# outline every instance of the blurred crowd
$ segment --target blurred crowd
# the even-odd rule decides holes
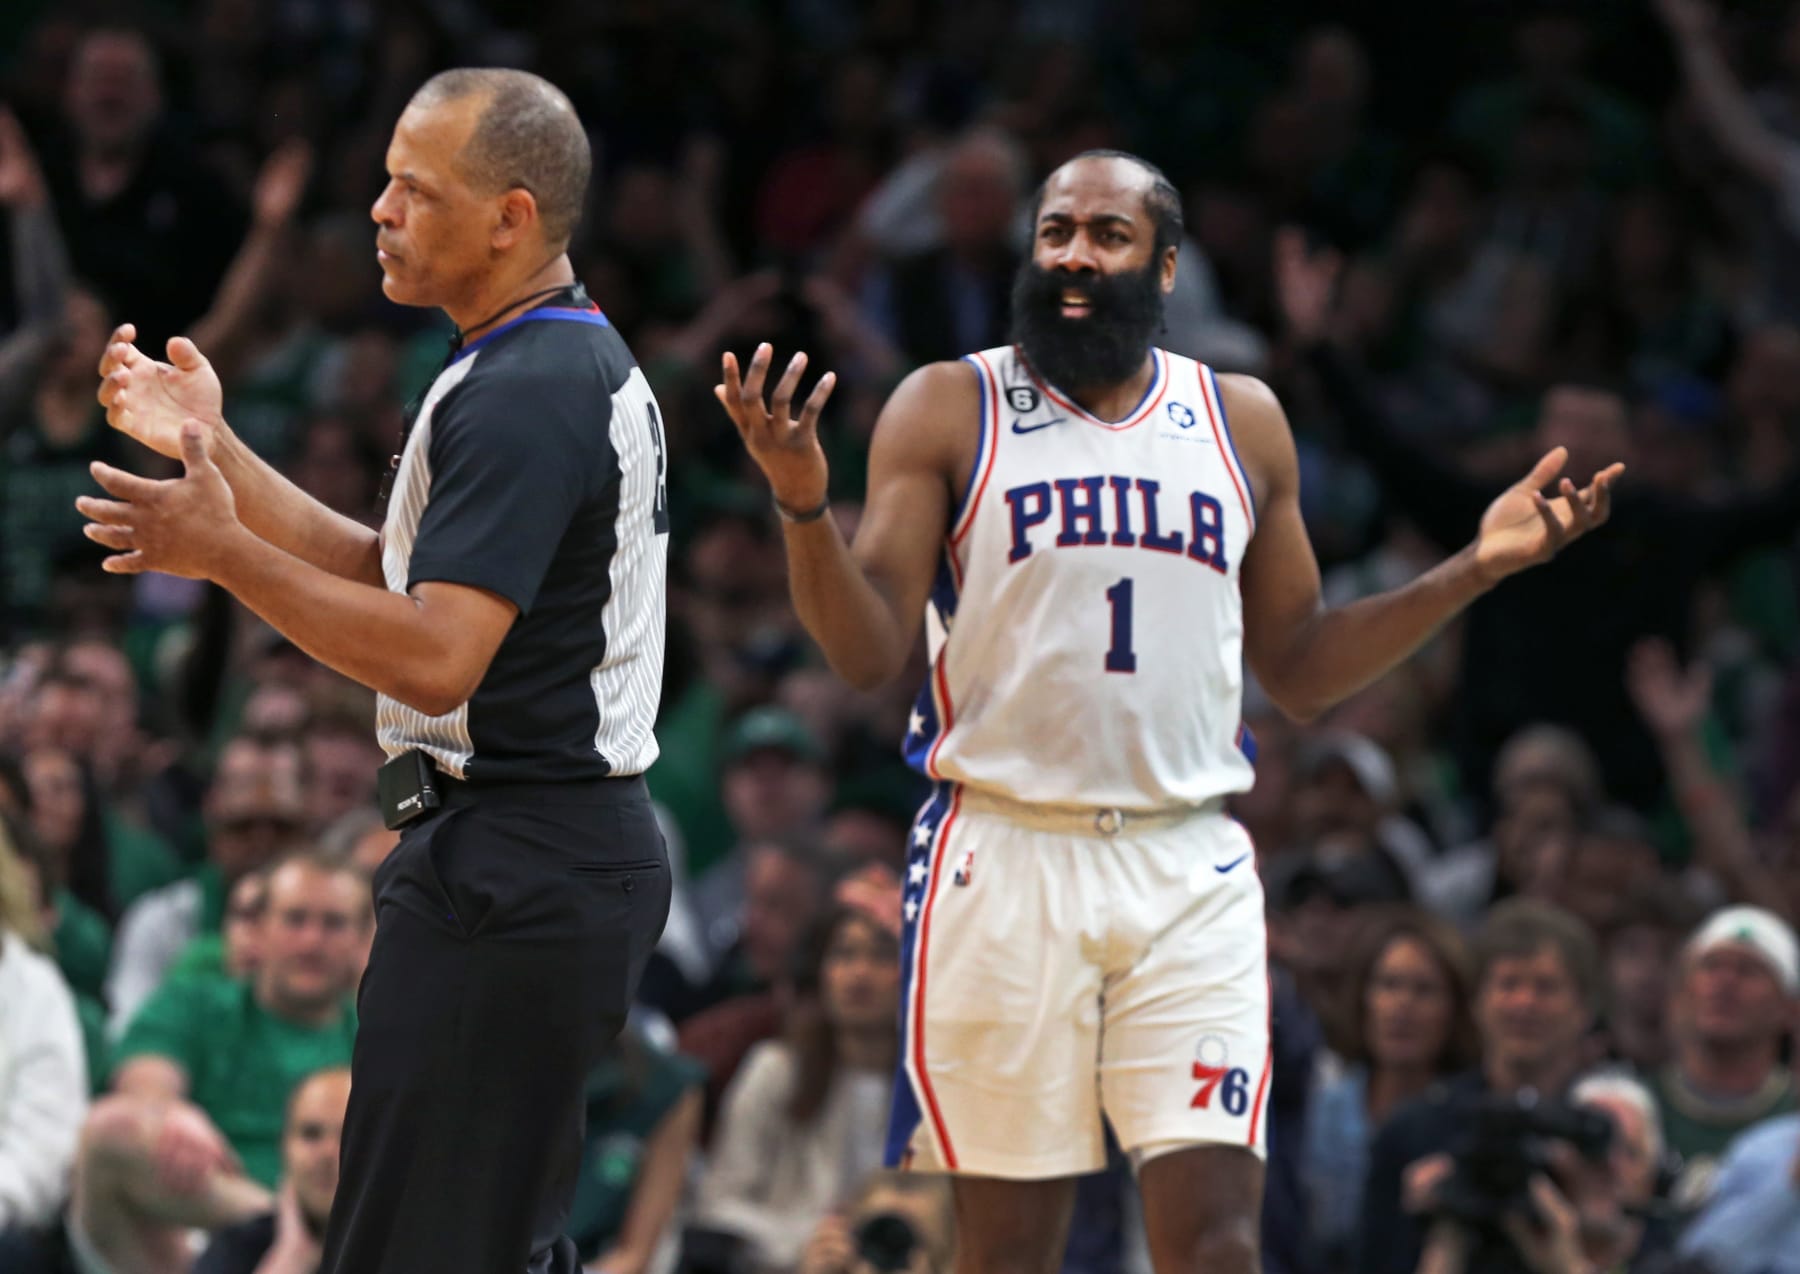
[[[471,0],[146,0],[119,10],[15,0],[0,20],[0,1270],[311,1272],[332,1195],[374,873],[395,841],[374,812],[371,696],[319,668],[215,589],[161,576],[105,576],[72,508],[94,459],[158,473],[98,412],[94,369],[111,325],[130,320],[151,348],[188,333],[219,369],[232,428],[322,503],[370,523],[407,403],[444,357],[447,322],[382,299],[369,219],[389,129],[413,87],[446,64],[527,65],[567,90],[593,134],[597,178],[573,250],[577,273],[633,346],[667,416],[672,524],[669,661],[652,787],[677,869],[677,902],[628,1031],[589,1085],[586,1157],[569,1227],[592,1271],[947,1271],[955,1235],[943,1183],[880,1171],[899,1002],[900,871],[922,786],[897,755],[917,679],[863,695],[830,676],[791,614],[769,503],[710,393],[720,353],[767,339],[840,376],[824,425],[839,520],[853,529],[873,422],[887,392],[917,364],[1001,343],[1036,182],[1081,149],[1120,146],[1163,166],[1184,196],[1187,230],[1161,344],[1278,389],[1300,445],[1305,512],[1334,604],[1398,583],[1467,542],[1488,500],[1556,444],[1579,482],[1614,458],[1628,465],[1611,526],[1484,599],[1407,666],[1306,727],[1248,694],[1258,780],[1233,810],[1258,843],[1276,998],[1264,1265],[1278,1272],[1800,1270],[1800,1107],[1792,1071],[1800,986],[1800,5],[1642,1],[1203,5],[1187,0],[546,0],[528,11]],[[1066,1271],[1146,1270],[1129,1164],[1082,1181]]]

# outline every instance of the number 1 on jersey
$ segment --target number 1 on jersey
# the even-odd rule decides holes
[[[1104,666],[1107,672],[1135,673],[1136,669],[1136,657],[1132,645],[1132,622],[1133,580],[1126,576],[1104,593],[1111,607],[1111,646],[1105,657]]]

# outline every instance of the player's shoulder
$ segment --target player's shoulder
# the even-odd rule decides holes
[[[1243,373],[1214,373],[1220,398],[1227,411],[1247,415],[1258,422],[1275,421],[1285,424],[1285,417],[1278,397],[1266,382],[1255,376]]]
[[[1216,373],[1216,381],[1220,408],[1233,443],[1256,485],[1262,487],[1297,465],[1294,442],[1289,424],[1279,398],[1266,382],[1254,376],[1241,373]]]
[[[911,397],[948,402],[962,400],[978,405],[981,374],[977,370],[976,355],[956,359],[936,361],[924,364],[910,372],[901,382],[894,393],[897,398],[904,392]]]
[[[974,365],[965,359],[929,362],[913,370],[902,379],[889,398],[883,417],[905,419],[913,428],[934,427],[961,428],[964,412],[979,412],[981,397],[980,379]]]

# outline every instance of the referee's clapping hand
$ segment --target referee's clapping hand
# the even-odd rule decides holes
[[[155,571],[196,579],[213,579],[239,537],[248,533],[238,519],[232,490],[208,453],[206,428],[197,420],[186,420],[175,431],[177,454],[186,468],[182,478],[160,481],[147,479],[96,461],[90,468],[94,477],[116,500],[79,496],[75,507],[91,520],[83,529],[86,537],[116,552],[104,560],[102,569],[118,575]]]
[[[168,363],[153,359],[135,346],[135,327],[124,323],[113,332],[99,366],[101,382],[97,395],[110,426],[170,459],[184,459],[180,438],[184,422],[195,420],[206,434],[223,428],[221,385],[212,365],[192,342],[184,337],[174,337],[167,343]]]

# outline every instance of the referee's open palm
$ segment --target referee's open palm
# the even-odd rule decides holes
[[[766,343],[757,346],[747,374],[741,378],[735,353],[723,354],[723,383],[715,386],[714,394],[731,417],[748,450],[768,478],[777,502],[794,511],[813,510],[825,500],[828,484],[828,467],[816,433],[819,416],[835,385],[835,372],[822,375],[796,419],[791,413],[792,401],[808,360],[804,352],[796,353],[767,401],[764,397],[764,384],[772,359],[772,347]]]
[[[212,365],[186,337],[177,337],[168,341],[169,362],[161,362],[146,355],[135,344],[135,326],[124,323],[113,332],[99,366],[101,382],[97,397],[111,426],[168,458],[183,459],[181,433],[184,423],[196,419],[205,428],[209,445],[212,430],[222,424],[222,388]]]

